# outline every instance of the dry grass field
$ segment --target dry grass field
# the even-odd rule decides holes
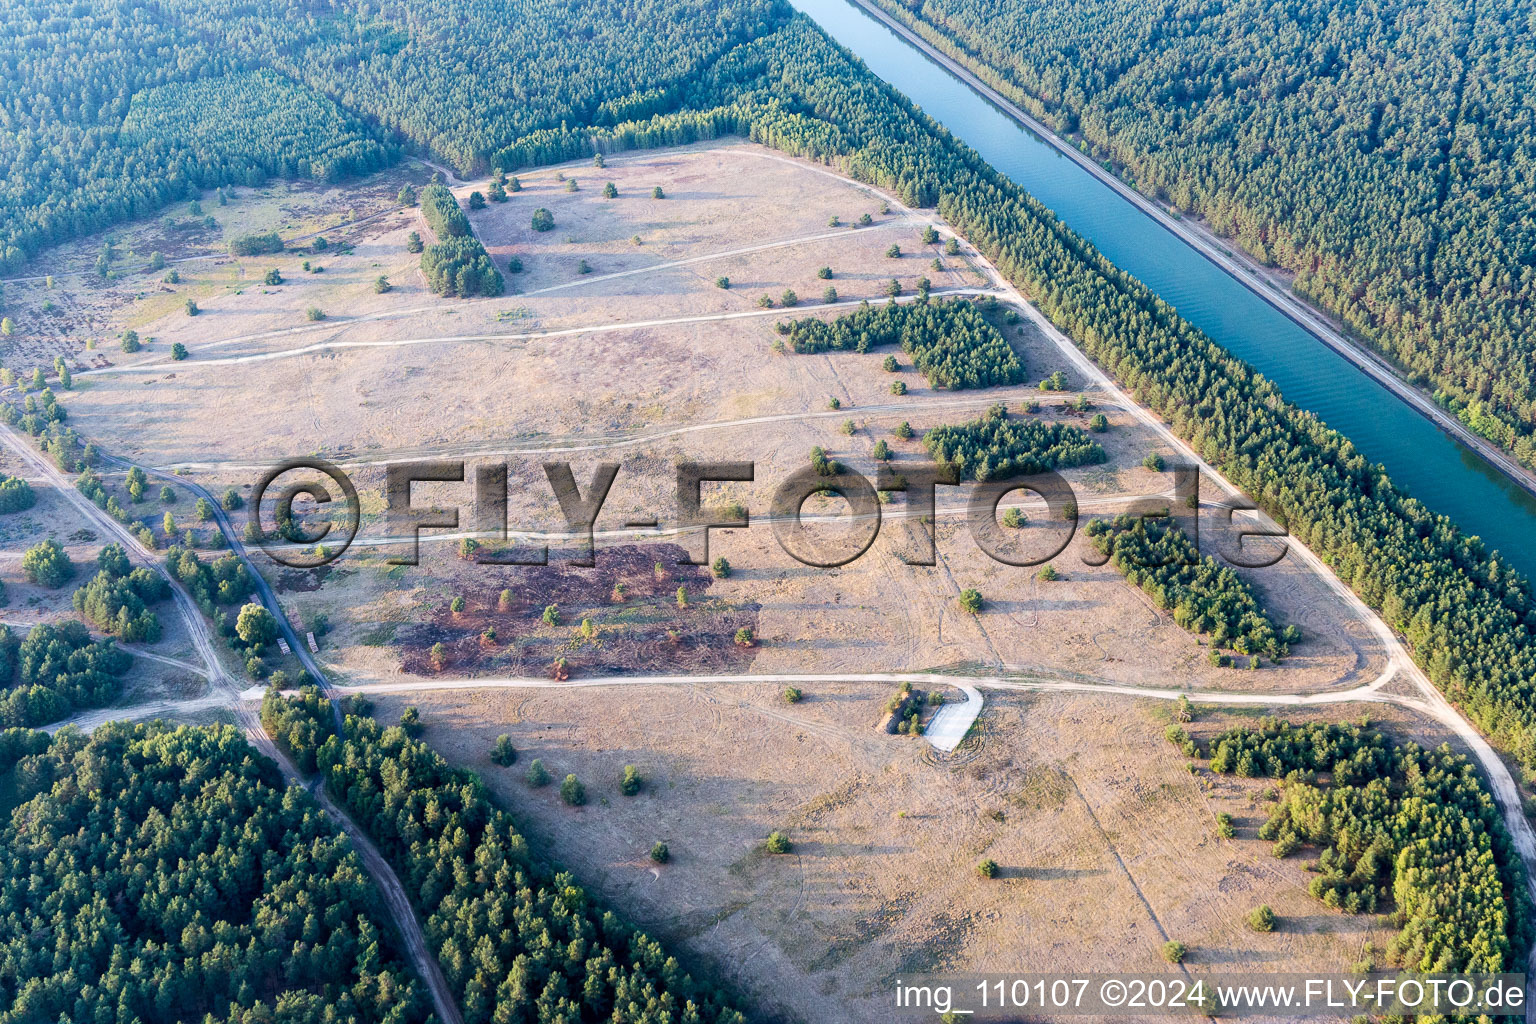
[[[341,684],[544,676],[559,658],[578,682],[635,674],[765,674],[947,671],[1041,682],[1104,683],[1283,695],[1366,686],[1389,668],[1377,636],[1295,554],[1245,575],[1276,619],[1304,632],[1290,657],[1255,671],[1212,667],[1207,646],[1096,558],[1082,531],[1052,561],[1060,580],[992,560],[969,535],[961,490],[939,489],[935,565],[910,565],[924,526],[894,499],[867,554],[837,569],[810,568],[781,549],[769,514],[776,488],[820,446],[846,466],[873,477],[877,442],[889,444],[895,471],[924,460],[921,433],[1004,403],[1011,414],[1084,423],[1066,404],[1082,393],[1109,419],[1105,464],[1066,470],[1083,518],[1174,502],[1172,474],[1144,468],[1144,456],[1173,454],[1126,411],[1086,385],[1047,337],[1000,305],[988,314],[1026,363],[1025,384],[981,391],[936,390],[904,359],[894,375],[880,367],[885,351],[804,356],[775,351],[777,320],[837,313],[928,276],[935,291],[986,292],[993,284],[973,256],[920,240],[932,214],[889,207],[882,195],[744,142],[721,142],[532,171],[507,201],[470,214],[476,232],[507,276],[507,295],[467,300],[432,296],[405,239],[426,225],[393,195],[431,173],[417,164],[346,188],[281,185],[238,191],[227,207],[201,200],[220,228],[170,234],[160,222],[119,233],[121,267],[163,251],[182,280],[136,270],[102,283],[89,273],[101,238],[59,253],[56,281],[13,284],[6,292],[19,327],[3,358],[18,373],[65,355],[76,371],[68,424],[111,454],[243,496],[276,460],[319,453],[351,474],[362,496],[360,537],[339,562],[311,572],[259,560],[294,623],[321,634],[320,660]],[[1378,919],[1337,915],[1306,896],[1301,857],[1277,862],[1256,838],[1265,786],[1195,771],[1161,738],[1167,706],[1108,695],[990,693],[978,730],[953,756],[875,728],[891,688],[872,684],[809,686],[805,702],[786,705],[779,685],[739,684],[435,691],[378,698],[381,719],[419,704],[433,745],[484,774],[537,843],[630,917],[677,943],[765,1009],[803,1020],[887,1020],[883,990],[897,974],[937,970],[1170,970],[1157,953],[1167,937],[1190,945],[1190,969],[1337,969],[1386,944]],[[423,534],[418,565],[391,564],[409,549],[383,512],[384,465],[429,457],[507,466],[513,547],[551,546],[548,566],[494,565],[460,547],[473,525],[469,483],[417,484],[414,504],[460,507],[460,527]],[[83,561],[94,543],[46,488],[36,510],[0,520],[11,615],[64,615],[59,598],[16,583],[15,552],[51,533]],[[721,577],[702,564],[704,533],[675,527],[677,462],[753,462],[754,480],[704,485],[704,506],[748,508],[751,528],[711,531],[707,546],[732,567]],[[596,567],[580,568],[542,463],[568,460],[584,493],[599,462],[621,466],[596,526]],[[522,780],[532,757],[586,780],[593,802],[576,810]],[[165,664],[126,697],[168,714],[201,684]],[[229,236],[269,229],[299,240],[283,253],[247,259],[207,254]],[[838,497],[807,501],[801,541],[846,542],[864,526],[813,521],[847,511]],[[164,544],[183,535],[192,498],[185,488],[174,507],[150,501],[131,509]],[[1030,521],[1013,535],[1019,550],[1042,551],[1061,529],[1035,497],[1015,492]],[[1197,519],[1207,552],[1228,538],[1210,486]],[[1248,932],[1242,915],[1268,902],[1284,922],[1273,935]],[[505,731],[523,754],[512,770],[489,764],[491,743]],[[620,796],[617,773],[633,762],[648,780],[641,796]],[[776,828],[794,838],[794,853],[772,857],[758,846]],[[655,867],[645,855],[657,839],[670,843],[673,862]],[[1238,838],[1217,838],[1214,814],[1237,817]],[[1035,381],[1064,371],[1066,391],[1042,394]],[[978,616],[957,603],[967,587],[986,599]],[[553,231],[530,229],[536,207],[553,211]],[[146,345],[124,354],[115,339],[132,328]],[[156,650],[187,657],[186,639],[172,635]],[[973,871],[984,856],[1003,868],[991,882]],[[176,510],[176,537],[159,526],[167,506]],[[1237,720],[1211,712],[1198,728]]]
[[[996,322],[1024,357],[1030,382],[1064,369],[1070,391],[1043,395],[1030,384],[977,392],[934,389],[908,365],[894,375],[880,369],[881,353],[774,354],[776,320],[817,314],[822,286],[836,287],[839,301],[879,299],[893,275],[909,293],[922,275],[942,290],[988,287],[974,261],[920,241],[929,215],[891,208],[875,193],[754,146],[730,143],[624,156],[601,169],[573,164],[521,176],[522,190],[472,216],[476,231],[503,267],[514,255],[524,266],[500,299],[440,299],[428,294],[403,239],[425,225],[407,208],[339,233],[324,254],[301,250],[209,267],[246,285],[200,299],[200,316],[156,309],[154,295],[119,307],[114,324],[154,340],[134,355],[111,352],[112,366],[81,373],[70,401],[71,424],[112,452],[151,466],[180,468],[214,491],[249,487],[266,462],[320,452],[353,472],[363,495],[363,537],[342,562],[319,574],[278,572],[274,579],[300,621],[330,621],[325,658],[343,677],[368,680],[443,674],[531,675],[562,656],[579,672],[747,668],[767,672],[930,668],[969,664],[1052,677],[1295,692],[1365,684],[1383,668],[1373,636],[1349,615],[1337,615],[1319,580],[1292,559],[1250,575],[1279,619],[1299,625],[1307,638],[1284,664],[1255,673],[1210,668],[1205,649],[1108,568],[1088,565],[1082,535],[1053,563],[1065,578],[1050,584],[984,556],[964,530],[960,494],[941,492],[936,567],[908,566],[916,522],[890,518],[867,556],[840,570],[809,569],[782,553],[765,518],[777,485],[819,445],[848,466],[873,476],[875,443],[891,444],[895,466],[924,457],[920,443],[895,437],[902,421],[917,431],[974,417],[999,400],[1016,412],[1039,400],[1041,418],[1079,418],[1064,406],[1080,389],[1061,354],[1033,327],[997,313]],[[420,567],[386,565],[401,552],[382,517],[382,463],[427,456],[509,464],[513,529],[560,534],[564,525],[540,463],[567,458],[583,486],[600,460],[622,465],[599,522],[596,570],[520,569],[463,562],[455,553],[462,532],[428,533]],[[709,548],[736,567],[727,580],[676,563],[680,544],[698,557],[703,536],[669,534],[677,461],[753,461],[754,482],[705,485],[705,504],[741,503],[760,520],[751,530],[713,533]],[[1160,443],[1091,391],[1109,421],[1108,464],[1067,471],[1086,514],[1107,514],[1170,489],[1172,478],[1139,465]],[[356,202],[339,211],[335,193],[282,190],[238,196],[232,206],[250,227],[308,226],[373,210]],[[460,505],[470,523],[468,486],[417,485],[417,502]],[[1039,551],[1056,527],[1034,508],[1019,547]],[[972,586],[989,600],[979,618],[960,613],[954,598]],[[532,232],[530,210],[551,209],[556,229]],[[441,641],[449,662],[434,670],[422,652]],[[762,640],[748,651],[730,643],[743,625]],[[1201,528],[1214,537],[1222,516],[1207,508]],[[815,500],[806,513],[835,512],[842,500]],[[281,271],[282,286],[258,284],[268,265]],[[560,604],[560,626],[545,626],[539,613]],[[592,620],[598,637],[572,638],[583,618]],[[695,593],[689,609],[675,606],[678,584]],[[192,354],[180,363],[165,354],[175,341]],[[377,295],[371,283],[383,272],[394,289]],[[792,311],[781,306],[786,288],[802,299]],[[466,614],[447,612],[452,597],[465,597]],[[366,196],[376,206],[389,189],[374,185]],[[496,645],[478,641],[486,625],[497,630]],[[306,321],[309,306],[327,311],[325,321]],[[658,531],[627,526],[659,518]],[[616,582],[634,595],[614,600]]]
[[[1190,947],[1189,972],[1340,970],[1385,948],[1391,933],[1378,918],[1333,912],[1306,894],[1305,852],[1278,861],[1256,836],[1272,783],[1196,771],[1160,736],[1169,719],[1167,705],[1088,695],[991,695],[979,731],[955,756],[935,755],[922,741],[875,731],[889,688],[870,685],[809,688],[800,704],[784,704],[777,687],[745,684],[529,691],[495,690],[377,697],[375,715],[391,723],[408,703],[420,707],[427,742],[482,774],[540,851],[566,866],[632,919],[680,946],[748,994],[752,1003],[795,1020],[886,1021],[893,978],[938,971],[1123,971],[1175,973],[1158,952],[1169,937]],[[534,757],[557,779],[574,772],[587,786],[588,805],[568,808],[552,786],[535,789],[524,778]],[[1253,933],[1242,919],[1261,902],[1271,906],[1282,922],[1273,934]],[[1433,744],[1446,737],[1373,707],[1401,734]],[[512,737],[520,758],[508,769],[490,763],[491,745],[504,732]],[[1191,731],[1207,735],[1244,719],[1204,709]],[[626,764],[636,764],[646,783],[635,798],[620,795],[617,779]],[[775,829],[792,838],[791,854],[770,856],[761,843]],[[1218,838],[1214,815],[1226,812],[1237,821],[1236,839]],[[654,841],[668,842],[672,860],[659,867],[647,855]],[[974,868],[985,857],[1001,866],[996,880],[981,880]]]

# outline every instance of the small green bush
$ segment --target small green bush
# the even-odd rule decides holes
[[[633,796],[639,793],[643,783],[643,779],[635,765],[624,765],[620,782],[620,792],[626,796]]]
[[[541,787],[546,785],[552,780],[541,759],[534,759],[530,764],[526,775],[526,779],[529,785],[535,787]]]

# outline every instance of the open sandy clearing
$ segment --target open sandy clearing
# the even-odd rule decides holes
[[[766,1008],[803,1020],[889,1020],[885,989],[897,975],[943,970],[1129,970],[1172,974],[1157,949],[1170,935],[1191,946],[1190,970],[1341,970],[1390,938],[1375,918],[1339,915],[1307,896],[1301,856],[1278,862],[1254,835],[1264,816],[1263,784],[1191,772],[1162,738],[1167,705],[1081,695],[991,696],[980,734],[952,757],[936,756],[926,745],[874,729],[889,690],[871,685],[808,690],[804,702],[788,706],[773,686],[710,686],[691,689],[460,692],[376,697],[376,715],[390,722],[407,703],[421,707],[428,742],[485,777],[534,841],[634,919],[697,956]],[[587,786],[590,803],[579,810],[563,806],[554,788],[532,789],[523,776],[535,757],[557,778],[574,772]],[[1241,917],[1258,903],[1270,903],[1284,923],[1273,935],[1251,933]],[[506,770],[489,763],[490,746],[502,732],[513,737],[520,760]],[[639,797],[619,795],[616,781],[625,764],[636,764],[647,781]],[[772,830],[784,830],[796,844],[789,856],[767,856],[759,843]],[[1233,813],[1240,831],[1232,842],[1215,836],[1214,814]],[[973,866],[986,856],[1003,867],[996,881],[977,879]],[[646,855],[655,840],[668,842],[672,861],[658,868]],[[1204,730],[1241,719],[1212,712],[1199,723]],[[1435,743],[1436,730],[1403,724]]]
[[[359,226],[318,276],[292,266],[306,252],[275,256],[287,284],[226,295],[194,318],[171,313],[143,329],[155,343],[117,365],[154,372],[88,374],[71,400],[72,423],[112,451],[154,466],[179,466],[213,491],[248,490],[262,462],[318,451],[344,462],[363,491],[363,539],[345,561],[315,575],[274,568],[270,574],[299,623],[320,626],[329,668],[356,681],[537,673],[564,657],[574,672],[914,670],[974,664],[991,671],[1026,669],[1052,678],[1280,692],[1348,689],[1377,679],[1387,666],[1377,639],[1358,617],[1338,611],[1322,582],[1294,559],[1250,575],[1279,620],[1300,625],[1307,639],[1284,664],[1249,673],[1210,667],[1205,649],[1105,566],[1100,568],[1081,534],[1056,565],[1066,578],[1050,584],[986,557],[962,527],[954,497],[943,497],[934,567],[904,564],[921,546],[916,522],[892,519],[868,556],[840,570],[809,569],[783,554],[765,517],[777,485],[818,447],[872,477],[876,443],[891,445],[895,471],[923,459],[921,445],[896,434],[971,419],[993,401],[1049,419],[1086,422],[1065,404],[1080,391],[1044,395],[1030,384],[978,392],[934,390],[908,363],[888,374],[878,353],[774,354],[775,319],[816,314],[819,302],[782,309],[785,288],[806,298],[831,285],[842,298],[880,298],[885,280],[932,275],[936,287],[992,287],[970,258],[920,241],[927,215],[891,210],[868,190],[748,144],[723,144],[629,155],[600,170],[569,165],[528,174],[510,201],[472,215],[477,233],[502,262],[517,256],[525,270],[507,279],[523,294],[473,301],[430,299],[410,275],[391,271],[396,290],[380,295],[365,287],[378,264],[401,260],[413,210]],[[403,553],[382,517],[382,462],[473,454],[469,473],[502,455],[510,468],[509,519],[516,529],[560,533],[562,521],[539,464],[563,455],[584,484],[600,459],[618,461],[622,469],[597,524],[601,550],[594,570],[532,569],[469,563],[454,555],[463,530],[424,544],[421,566],[389,566],[384,559]],[[1110,462],[1067,472],[1086,514],[1109,514],[1169,490],[1172,477],[1140,467],[1142,456],[1170,449],[1097,390],[1085,392],[1112,425],[1099,436]],[[709,547],[735,568],[724,580],[677,562],[684,548],[700,557],[703,538],[669,533],[677,462],[753,461],[753,482],[706,486],[706,504],[742,503],[758,520],[752,530],[715,533]],[[992,318],[1025,360],[1029,382],[1061,369],[1074,389],[1087,383],[1033,324],[1002,308]],[[422,485],[417,502],[464,505],[461,522],[470,523],[467,486]],[[1032,523],[1019,533],[1020,547],[1037,550],[1052,531],[1042,508],[1026,504]],[[954,599],[972,586],[988,599],[979,618],[961,613]],[[526,216],[535,205],[554,211],[555,231],[531,232]],[[342,311],[334,322],[303,323],[303,302]],[[186,363],[163,361],[172,339],[192,350]],[[806,511],[830,516],[842,503],[814,500]],[[1208,536],[1223,525],[1214,508],[1200,519]],[[744,627],[756,637],[750,648],[733,642]],[[599,194],[605,180],[617,183],[618,199]],[[777,304],[759,316],[759,295]],[[631,524],[660,519],[654,532]]]

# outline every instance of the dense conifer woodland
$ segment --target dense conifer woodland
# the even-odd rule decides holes
[[[1536,151],[1535,9],[1531,3],[1322,3],[1315,0],[1266,0],[1176,9],[1129,0],[877,0],[882,7],[1145,192],[1204,222],[1292,278],[1297,291],[1340,319],[1477,432],[1536,467],[1536,181],[1530,170]]]
[[[11,275],[50,245],[161,211],[201,189],[289,176],[338,181],[420,152],[466,175],[734,134],[821,163],[943,215],[1092,358],[1323,559],[1405,636],[1418,663],[1493,741],[1527,768],[1536,768],[1536,605],[1528,582],[1480,543],[1400,490],[1341,435],[1288,403],[1272,383],[1226,352],[778,0],[499,3],[330,5],[316,0],[154,3],[102,0],[20,0],[0,8],[0,269]],[[288,999],[294,1020],[418,1020],[419,998],[395,999],[404,1016],[378,1017],[379,991],[414,992],[388,952],[352,858],[316,820],[301,791],[283,788],[231,730],[110,726],[91,739],[15,740],[6,842],[4,1020],[169,1020],[156,1001],[185,997],[217,1018],[237,1020],[258,1002]],[[1295,163],[1296,186],[1242,166],[1194,182],[1177,144],[1161,147],[1143,172],[1303,273],[1300,283],[1458,402],[1528,438],[1531,403],[1530,213],[1500,195],[1523,195],[1531,89],[1514,72],[1526,21],[1466,7],[1400,8],[1404,25],[1377,48],[1449,91],[1328,114],[1364,125],[1353,144]],[[470,1022],[500,1020],[498,1006],[536,1007],[538,1021],[606,1020],[622,1004],[634,1021],[738,1020],[737,1011],[652,942],[597,906],[572,880],[531,863],[518,832],[477,783],[401,731],[354,716],[338,736],[318,726],[286,728],[399,872]],[[1364,908],[1389,885],[1404,922],[1403,955],[1417,964],[1492,964],[1527,940],[1514,864],[1483,787],[1448,754],[1368,752],[1375,775],[1340,784],[1338,759],[1292,762],[1257,745],[1254,773],[1335,772],[1327,791],[1291,796],[1274,834],[1327,848],[1320,896]],[[119,656],[109,642],[51,634],[3,642],[7,720],[29,725],[108,698]],[[1280,77],[1223,57],[1162,101],[1192,120],[1219,85],[1323,109],[1312,67],[1335,67],[1340,83],[1383,63],[1330,44],[1272,62]],[[157,597],[103,565],[81,611],[135,629]],[[56,403],[7,412],[70,462],[84,458]],[[242,582],[193,559],[173,570],[210,606]],[[472,249],[443,253],[441,282],[462,295],[486,279]],[[1320,825],[1305,812],[1328,800],[1342,823],[1358,790],[1373,831]],[[1453,62],[1413,49],[1439,25],[1457,43]],[[1098,34],[1078,48],[1095,68],[1128,49]],[[981,451],[1015,427],[1007,420],[954,438]],[[1302,137],[1282,123],[1262,136],[1282,151]],[[1292,33],[1254,31],[1283,54]],[[1083,104],[1103,89],[1060,84]],[[1135,89],[1134,58],[1113,70]],[[1386,196],[1411,215],[1389,221]],[[1234,8],[1233,21],[1271,16]],[[1444,912],[1450,890],[1466,912]]]
[[[0,1021],[134,1022],[262,1024],[424,1024],[435,1019],[423,989],[401,963],[371,881],[349,845],[301,787],[285,785],[273,763],[255,752],[235,728],[110,723],[88,737],[67,729],[54,736],[13,728],[0,734],[0,768],[6,812],[0,834]]]
[[[498,1024],[502,1021],[578,1022],[620,1020],[646,1024],[745,1024],[746,1019],[714,986],[698,981],[658,943],[600,906],[570,875],[536,861],[510,815],[493,804],[482,782],[470,772],[454,768],[400,725],[386,728],[369,716],[348,715],[338,735],[328,701],[311,687],[296,699],[269,692],[263,703],[262,719],[301,761],[315,765],[331,792],[368,831],[411,895],[427,938],[469,1024]]]
[[[1274,841],[1274,855],[1317,854],[1308,891],[1326,905],[1353,913],[1390,912],[1390,923],[1399,930],[1386,952],[1394,964],[1422,972],[1497,972],[1520,969],[1521,957],[1530,940],[1532,906],[1519,861],[1497,807],[1468,760],[1444,746],[1430,752],[1411,743],[1396,743],[1368,726],[1312,723],[1298,726],[1268,718],[1255,727],[1239,727],[1217,735],[1209,742],[1209,767],[1213,772],[1280,780],[1278,796],[1258,832],[1259,838]],[[1181,726],[1170,726],[1169,740],[1193,750]]]

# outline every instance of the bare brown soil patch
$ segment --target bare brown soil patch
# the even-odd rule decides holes
[[[756,629],[758,606],[754,603],[725,601],[710,592],[716,581],[707,567],[680,564],[685,552],[672,544],[606,548],[597,554],[595,567],[576,567],[567,563],[499,569],[495,584],[482,583],[456,593],[465,599],[464,610],[453,612],[450,598],[428,608],[426,621],[397,630],[395,641],[403,671],[423,676],[503,673],[516,675],[539,671],[563,657],[574,675],[632,672],[643,665],[676,672],[743,671],[753,658],[753,649],[733,641],[739,628]],[[430,649],[440,642],[447,652],[441,667],[432,664]],[[544,608],[553,605],[558,611],[558,625],[544,622]],[[677,604],[678,587],[687,593],[687,607]],[[583,634],[582,622],[591,622],[591,636]],[[510,600],[502,602],[502,590],[509,591]]]

